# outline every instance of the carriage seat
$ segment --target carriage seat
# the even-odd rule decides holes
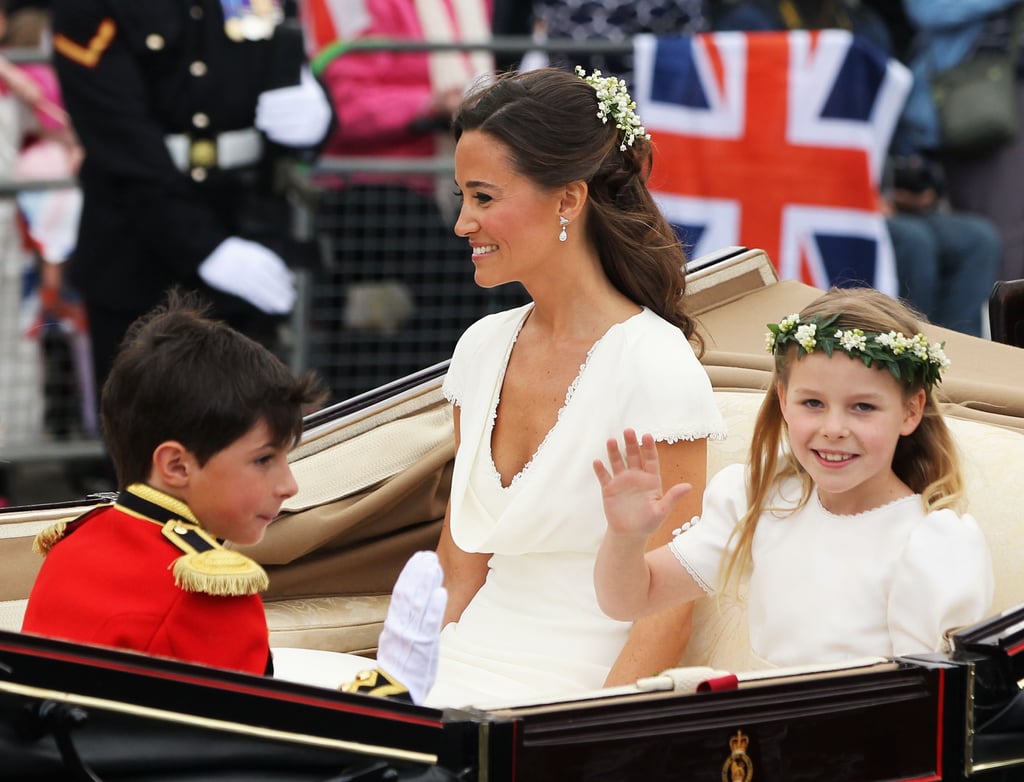
[[[1024,483],[1018,480],[1019,465],[1024,463],[1024,431],[975,419],[967,409],[951,404],[946,411],[949,424],[962,453],[970,512],[978,519],[987,537],[993,558],[996,584],[992,614],[1024,602],[1024,573],[1018,566],[1024,559],[1024,536],[1019,535],[1020,508],[1024,506]],[[373,654],[387,607],[387,595],[324,596],[305,599],[268,600],[266,607],[274,646],[300,647]],[[706,666],[723,670],[751,670],[756,666],[749,654],[745,609],[740,601],[724,596],[697,601],[693,636],[681,664]],[[716,388],[715,395],[730,432],[726,440],[709,442],[708,476],[728,465],[746,459],[755,415],[762,398],[761,390]]]

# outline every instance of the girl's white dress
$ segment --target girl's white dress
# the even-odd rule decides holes
[[[813,490],[807,505],[794,512],[765,512],[757,523],[752,546],[753,563],[750,571],[748,620],[752,650],[762,661],[779,666],[835,662],[867,656],[894,656],[938,650],[945,631],[973,623],[988,615],[994,588],[991,558],[983,533],[973,517],[946,509],[925,514],[920,495],[913,495],[861,514],[841,516],[826,511]],[[669,544],[675,556],[709,594],[719,589],[719,569],[736,523],[746,509],[745,465],[735,464],[722,469],[706,486],[701,517]],[[794,508],[801,493],[798,479],[784,481],[767,507]]]
[[[726,428],[714,401],[709,378],[680,331],[647,309],[609,329],[592,348],[569,390],[556,422],[526,467],[504,488],[490,453],[493,425],[508,358],[533,304],[485,317],[466,330],[454,352],[444,385],[445,396],[459,407],[461,443],[456,457],[451,492],[451,529],[454,542],[465,551],[491,553],[486,581],[459,619],[443,629],[438,676],[427,702],[431,705],[488,705],[508,700],[558,697],[601,687],[627,637],[631,624],[608,619],[598,608],[593,583],[594,559],[605,529],[600,487],[591,467],[594,459],[606,457],[605,442],[630,426],[663,442],[723,437]]]

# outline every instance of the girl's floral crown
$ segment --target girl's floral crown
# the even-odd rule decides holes
[[[766,347],[769,353],[780,355],[791,343],[798,346],[798,358],[819,349],[829,356],[837,349],[853,357],[860,358],[867,367],[877,365],[886,367],[897,381],[910,385],[919,381],[929,388],[941,381],[941,372],[951,364],[943,351],[944,343],[929,343],[925,335],[919,332],[910,338],[895,330],[886,333],[866,332],[857,328],[844,330],[832,328],[833,323],[840,317],[839,313],[827,317],[815,316],[806,322],[801,322],[799,314],[792,314],[778,323],[767,324],[768,329]]]
[[[610,117],[614,119],[617,128],[623,132],[623,140],[619,147],[621,151],[625,151],[627,146],[632,146],[637,136],[650,140],[650,136],[646,131],[635,111],[636,103],[630,96],[625,82],[615,77],[603,77],[600,70],[594,70],[588,77],[583,68],[577,65],[575,71],[578,76],[596,90],[599,106],[597,115],[605,125]]]

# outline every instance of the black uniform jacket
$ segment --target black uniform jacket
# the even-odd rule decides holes
[[[269,214],[286,226],[288,208],[280,200],[272,210],[261,197],[268,162],[266,154],[260,167],[227,171],[215,166],[177,168],[167,149],[166,136],[186,133],[193,139],[214,139],[223,131],[252,128],[258,94],[278,84],[282,68],[274,40],[232,41],[226,34],[220,0],[53,0],[54,60],[67,109],[86,152],[80,175],[84,198],[78,245],[69,267],[70,282],[94,305],[119,311],[143,312],[159,301],[163,291],[175,282],[206,290],[222,313],[249,307],[243,300],[204,288],[197,275],[197,267],[222,240],[234,234],[261,240],[259,233],[278,230],[261,219]],[[297,83],[300,61],[290,64]],[[254,204],[263,209],[253,218]]]

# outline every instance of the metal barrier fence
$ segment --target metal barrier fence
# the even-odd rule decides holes
[[[475,285],[468,244],[454,235],[452,213],[444,214],[432,191],[391,182],[363,183],[369,174],[430,184],[439,177],[453,190],[451,160],[419,161],[323,160],[301,185],[301,197],[295,200],[295,231],[315,238],[321,264],[299,273],[299,302],[288,323],[285,357],[294,371],[315,370],[327,381],[333,401],[342,400],[448,358],[462,330],[484,314],[528,301],[518,284],[487,291]],[[0,352],[0,463],[101,456],[93,402],[85,396],[88,338],[32,297],[24,299],[26,290],[38,291],[38,264],[20,244],[11,196],[20,189],[65,186],[69,182],[33,183],[0,181],[0,233],[5,236],[0,289],[5,297]]]
[[[448,358],[461,332],[481,315],[527,302],[525,291],[516,284],[487,291],[475,285],[468,244],[453,234],[454,208],[442,195],[453,191],[453,165],[450,158],[430,159],[322,159],[310,170],[294,169],[291,187],[294,235],[317,240],[320,265],[298,273],[299,300],[286,326],[285,357],[294,371],[316,370],[330,386],[332,401],[343,400]],[[0,500],[7,492],[8,474],[25,465],[85,462],[103,457],[88,376],[88,340],[76,320],[73,302],[58,313],[24,293],[38,288],[39,265],[21,243],[13,200],[19,192],[73,186],[69,180],[16,180],[0,171]],[[552,41],[542,44],[523,37],[507,37],[480,44],[428,44],[420,42],[393,42],[387,45],[399,50],[487,48],[497,55],[520,54],[532,49],[562,53],[626,53],[632,42]],[[14,63],[40,62],[48,56],[37,50],[8,50],[2,54]]]
[[[453,233],[454,207],[435,195],[433,184],[436,178],[444,195],[453,191],[451,161],[383,161],[375,167],[362,160],[323,160],[316,168],[313,213],[314,234],[321,248],[322,267],[311,272],[308,321],[300,325],[307,330],[302,342],[308,349],[308,366],[323,375],[336,399],[345,399],[450,357],[455,342],[467,326],[484,314],[524,303],[529,299],[518,284],[487,290],[475,285],[469,245]],[[371,167],[378,181],[366,182]],[[398,173],[388,176],[382,173],[386,168]]]
[[[449,198],[454,185],[452,159],[352,159],[320,159],[306,190],[313,232],[320,244],[323,267],[312,274],[308,317],[296,326],[308,330],[299,343],[309,354],[296,356],[295,369],[310,367],[323,374],[338,399],[343,399],[447,358],[464,328],[484,314],[524,303],[529,299],[520,285],[509,285],[488,291],[475,286],[468,244],[453,234],[456,206]],[[541,51],[554,59],[592,55],[623,55],[632,52],[632,40],[615,41],[558,39],[538,42],[528,37],[504,36],[481,43],[434,43],[419,41],[364,41],[345,46],[346,57],[364,50],[422,51],[486,49],[499,58]]]

